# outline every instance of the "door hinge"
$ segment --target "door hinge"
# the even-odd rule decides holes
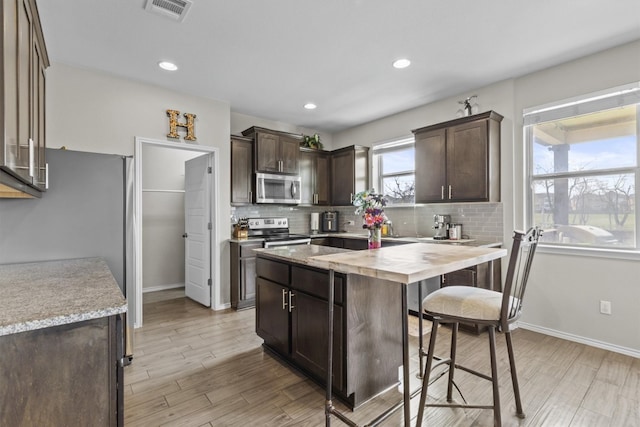
[[[207,282],[208,286],[211,287],[212,285],[212,280],[210,277]]]
[[[212,224],[210,221],[208,224],[208,230],[212,230]]]
[[[212,172],[212,168],[210,165],[207,169],[207,171],[210,175]]]

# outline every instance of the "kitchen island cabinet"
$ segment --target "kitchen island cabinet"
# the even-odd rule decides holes
[[[123,329],[121,316],[126,310],[126,302],[106,263],[100,258],[83,259],[7,265],[0,265],[0,385],[0,426],[58,425],[123,426],[123,370],[120,359],[123,354]]]
[[[460,202],[500,202],[500,124],[503,117],[492,111],[412,130],[415,137],[416,179],[415,198],[417,203]]]
[[[257,273],[256,332],[264,341],[265,347],[322,385],[326,377],[327,353],[328,271],[305,265],[306,259],[315,255],[348,253],[352,251],[315,245],[297,246],[258,250]],[[397,334],[388,334],[394,328],[400,328],[400,319],[393,315],[401,308],[395,305],[390,294],[394,292],[393,286],[382,285],[372,292],[370,281],[358,276],[350,276],[336,273],[335,282],[332,382],[334,392],[351,408],[355,408],[397,383],[397,371],[402,362],[398,349],[402,344]],[[282,254],[281,258],[274,258],[272,254]],[[385,338],[372,341],[373,337]]]
[[[325,247],[316,245],[308,245],[306,249],[300,250],[296,247],[286,247],[258,250],[258,257],[298,264],[310,268],[317,268],[328,272],[327,292],[337,272],[347,276],[347,290],[355,283],[362,283],[364,292],[358,296],[369,301],[361,307],[375,306],[376,314],[370,317],[357,310],[352,315],[347,313],[346,340],[347,346],[351,345],[350,333],[366,331],[376,325],[380,326],[375,334],[364,334],[364,338],[359,340],[360,352],[347,348],[347,389],[354,384],[350,380],[366,379],[373,374],[377,377],[386,374],[390,367],[375,364],[380,360],[370,350],[384,347],[386,360],[392,359],[391,367],[397,363],[397,352],[401,349],[401,363],[395,368],[402,367],[402,378],[403,400],[388,410],[393,411],[402,408],[404,413],[404,425],[411,425],[411,400],[409,342],[407,295],[407,285],[479,264],[499,259],[507,254],[506,249],[413,243],[397,247],[363,251],[349,251],[321,254],[319,249]],[[340,414],[331,401],[334,387],[328,387],[332,377],[327,374],[325,410],[328,420],[332,414],[347,420],[345,414]],[[329,292],[327,318],[329,335],[325,338],[329,354],[329,344],[333,343],[331,331],[335,331],[334,318],[334,292]],[[355,372],[361,366],[368,367],[352,377],[349,356],[361,357],[353,367]],[[358,300],[357,291],[350,297],[348,290],[345,308],[349,313],[351,303]],[[333,368],[332,359],[327,359],[327,373]],[[423,352],[421,336],[419,348],[420,366]],[[386,418],[384,413],[371,422],[376,425],[378,420]],[[376,304],[379,298],[385,300],[383,305]]]

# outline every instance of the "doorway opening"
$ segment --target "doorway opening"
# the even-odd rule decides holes
[[[206,298],[212,308],[217,305],[220,271],[217,245],[218,193],[219,170],[217,149],[213,147],[184,144],[136,137],[134,158],[133,239],[134,266],[133,271],[134,295],[133,312],[134,328],[142,327],[143,321],[143,291],[153,289],[153,284],[157,279],[163,289],[181,286],[185,281],[185,252],[193,251],[193,246],[200,249],[204,264],[196,266],[201,270],[191,270],[191,279],[199,283],[202,298]],[[205,187],[200,189],[200,194],[206,194],[205,207],[207,212],[202,217],[206,228],[196,245],[189,245],[187,227],[191,227],[194,236],[198,234],[193,226],[177,219],[186,218],[176,214],[176,207],[185,207],[186,183],[184,168],[181,174],[175,172],[198,158],[204,158],[211,172],[206,178],[202,177]],[[153,239],[162,239],[162,233],[171,235],[171,241],[162,245],[154,244]],[[145,264],[157,264],[158,271],[146,269]],[[175,261],[163,264],[157,261],[162,258]],[[173,223],[169,217],[173,214],[177,218]],[[174,172],[168,173],[168,164]],[[157,249],[165,253],[154,253]],[[145,274],[151,277],[146,281]],[[195,227],[203,226],[198,222]],[[161,230],[164,225],[168,230]]]

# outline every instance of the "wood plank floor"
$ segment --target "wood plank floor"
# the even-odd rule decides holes
[[[144,327],[136,330],[133,364],[125,368],[125,426],[324,426],[324,390],[263,350],[261,340],[254,332],[255,310],[215,312],[185,298],[182,289],[145,294],[144,311]],[[516,330],[513,334],[523,405],[527,416],[523,421],[514,416],[515,408],[503,335],[497,335],[504,426],[640,426],[640,360],[630,357],[524,330]],[[493,425],[491,411],[427,408],[425,426],[489,426]],[[488,372],[488,346],[485,334],[478,337],[462,333],[459,343],[459,359],[461,363]],[[364,424],[384,408],[400,399],[400,393],[394,389],[351,412],[337,401],[336,406],[346,412],[354,421]],[[482,403],[491,403],[491,384],[463,373],[456,378],[467,400]],[[446,328],[440,328],[438,354],[447,354],[450,334]],[[430,388],[429,398],[441,400],[445,393],[444,378]],[[402,417],[399,411],[383,426],[402,426]],[[412,353],[417,355],[417,338],[411,337]],[[412,414],[417,414],[418,397],[412,400]],[[412,368],[418,370],[417,356],[412,358]],[[344,425],[334,418],[332,425]]]

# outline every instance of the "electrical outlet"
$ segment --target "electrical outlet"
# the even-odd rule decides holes
[[[612,313],[611,306],[611,302],[609,301],[600,300],[600,313],[603,314],[611,315]]]
[[[352,220],[348,220],[347,223],[347,225],[355,225],[355,222]]]

